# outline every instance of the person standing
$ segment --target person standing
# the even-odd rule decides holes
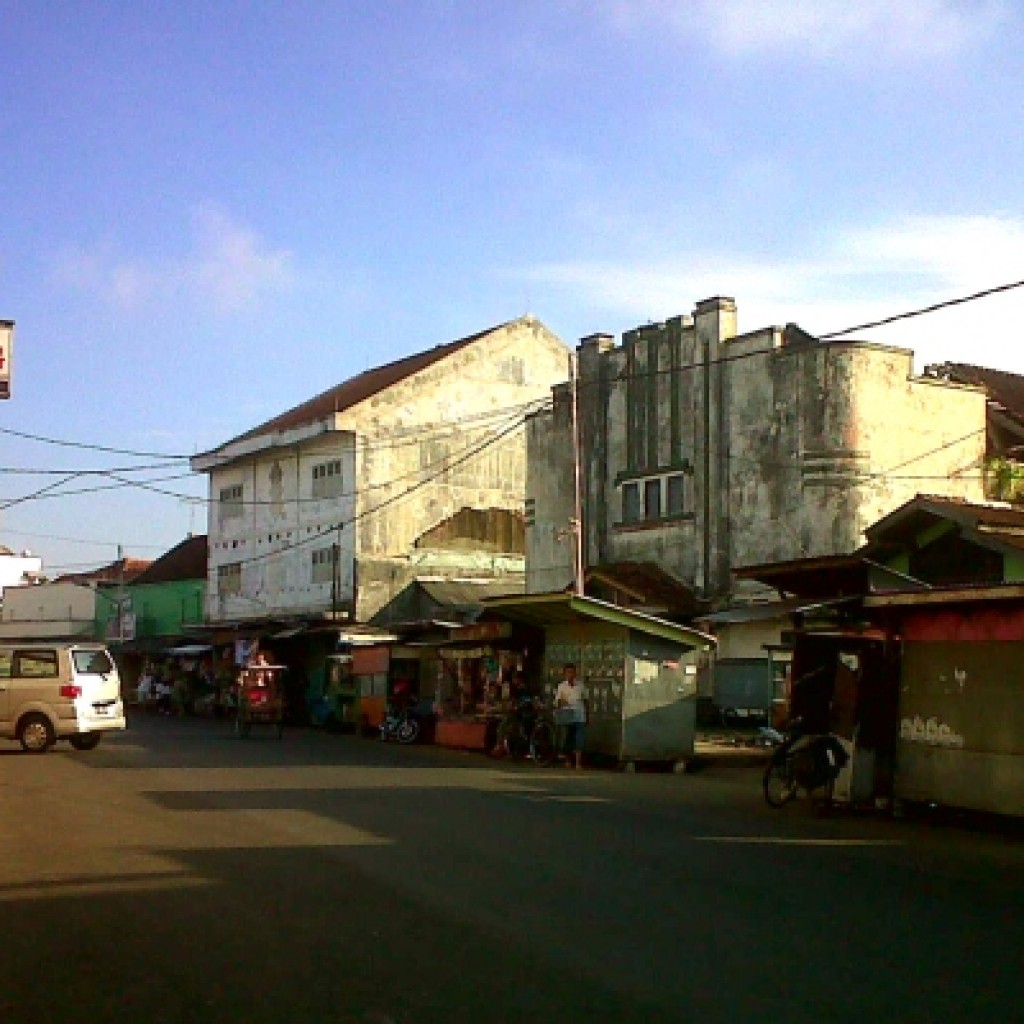
[[[582,768],[582,754],[584,745],[586,720],[587,715],[582,682],[578,679],[575,663],[566,663],[563,668],[563,678],[556,689],[555,698],[555,707],[563,712],[561,716],[565,723],[565,753],[568,765],[578,770]]]

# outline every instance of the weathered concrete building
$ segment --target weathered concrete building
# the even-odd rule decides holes
[[[415,578],[489,578],[524,573],[525,438],[521,428],[524,412],[547,400],[553,385],[567,376],[568,352],[563,343],[535,318],[525,317],[365,372],[192,460],[192,469],[210,474],[208,619],[215,624],[326,616],[366,622]]]
[[[585,337],[578,346],[578,400],[586,564],[593,567],[650,563],[679,577],[707,607],[722,607],[733,594],[733,567],[849,552],[861,545],[865,528],[921,491],[975,500],[983,498],[981,471],[986,449],[986,399],[982,389],[914,374],[911,351],[859,341],[820,342],[793,325],[738,334],[736,303],[727,297],[699,302],[693,314],[627,331],[619,347],[608,334]],[[554,409],[533,414],[528,426],[528,591],[541,592],[565,587],[572,578],[573,448],[569,386],[556,387]]]

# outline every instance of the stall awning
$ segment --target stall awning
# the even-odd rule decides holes
[[[198,657],[208,653],[212,650],[211,645],[195,644],[181,645],[164,649],[163,653],[173,656],[192,657]]]
[[[619,607],[594,598],[561,592],[516,598],[500,598],[487,601],[482,619],[499,618],[540,628],[551,625],[593,621],[607,622],[693,648],[714,648],[717,642],[715,637],[696,629],[674,623],[643,613]]]
[[[736,607],[705,615],[698,616],[698,621],[718,626],[766,622],[796,614],[807,614],[844,604],[861,600],[858,596],[825,599],[791,598],[773,602],[767,602]]]

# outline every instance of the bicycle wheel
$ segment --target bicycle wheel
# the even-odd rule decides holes
[[[792,758],[787,757],[781,760],[772,759],[766,767],[763,778],[763,788],[765,800],[769,806],[776,808],[781,807],[795,797],[797,793],[797,785],[794,775]]]
[[[557,756],[557,743],[555,729],[551,724],[542,720],[535,725],[530,735],[530,744],[532,748],[534,758],[538,764],[545,765],[553,764]]]
[[[396,737],[399,744],[411,744],[418,738],[420,731],[420,723],[418,719],[410,715],[403,719],[396,730]]]
[[[502,719],[498,727],[494,751],[497,755],[511,757],[522,757],[528,752],[528,739],[518,718],[510,715]]]

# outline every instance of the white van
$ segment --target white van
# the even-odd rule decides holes
[[[19,740],[26,752],[44,753],[58,740],[67,739],[77,750],[90,750],[99,745],[103,732],[126,727],[117,669],[107,649],[101,644],[79,643],[15,643],[0,641],[0,738]]]

